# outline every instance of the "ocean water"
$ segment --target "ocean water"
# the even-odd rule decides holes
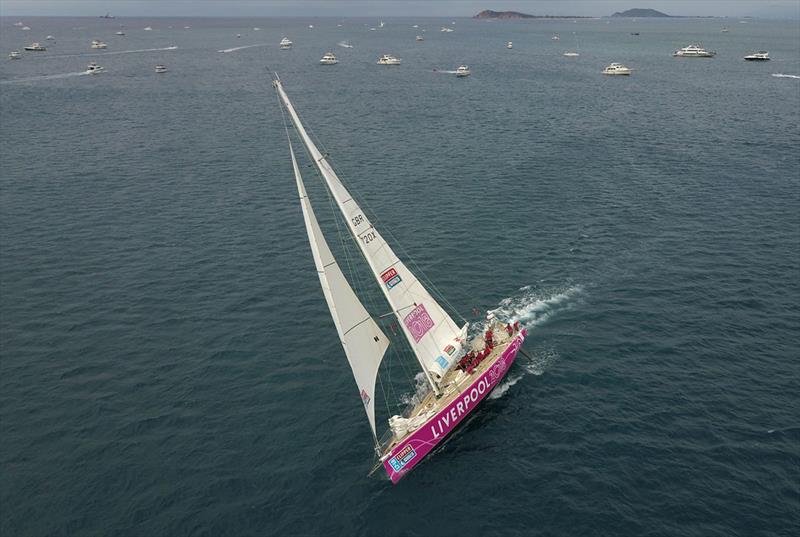
[[[726,19],[492,22],[456,19],[452,34],[438,31],[449,19],[386,19],[386,28],[371,32],[372,19],[24,19],[28,32],[1,18],[0,53],[55,36],[47,51],[0,63],[0,534],[10,536],[79,535],[179,536],[184,535],[470,535],[789,536],[800,526],[800,344],[800,79],[772,75],[800,75],[800,30],[796,22]],[[369,471],[374,463],[369,429],[314,271],[295,188],[281,113],[269,81],[275,73],[337,170],[458,312],[470,319],[472,307],[520,320],[530,329],[525,351],[506,379],[455,436],[396,486]],[[330,205],[306,160],[303,171],[322,224],[332,224]],[[719,53],[714,59],[673,59],[670,52],[696,41]],[[635,69],[632,77],[602,77],[601,68],[615,60]],[[397,69],[374,65],[384,52],[404,59]],[[743,62],[743,54],[769,49],[771,62]],[[406,399],[414,388],[401,377],[393,394]],[[100,76],[81,75],[91,59],[106,68]],[[324,68],[316,62],[330,49],[341,64]],[[464,62],[474,75],[459,80],[450,72]],[[94,37],[109,42],[106,52],[88,49]],[[296,43],[290,52],[276,46],[284,34]],[[560,55],[577,47],[578,59]]]

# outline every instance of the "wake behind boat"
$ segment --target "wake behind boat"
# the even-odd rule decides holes
[[[366,309],[345,277],[330,249],[313,211],[289,137],[289,150],[308,237],[323,292],[357,385],[358,392],[370,425],[379,466],[383,466],[392,482],[396,483],[454,430],[500,382],[514,361],[527,333],[518,323],[503,325],[494,319],[485,334],[467,341],[468,323],[459,326],[392,249],[362,210],[308,134],[277,77],[273,84],[294,128],[323,179],[347,225],[348,235],[358,246],[389,306],[399,331],[418,362],[427,383],[427,392],[418,395],[406,411],[389,419],[389,429],[379,441],[375,421],[375,384],[381,362],[390,342],[374,318]]]

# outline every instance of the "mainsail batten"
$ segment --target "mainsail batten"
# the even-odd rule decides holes
[[[435,381],[441,378],[452,366],[459,355],[466,335],[466,325],[460,329],[417,278],[398,257],[367,217],[340,180],[324,156],[309,137],[280,83],[277,79],[274,84],[283,103],[297,131],[324,179],[372,271],[375,278],[398,320],[401,328],[433,388],[438,391]]]
[[[290,142],[290,153],[308,237],[323,292],[340,339],[357,384],[377,446],[374,403],[375,397],[375,383],[381,361],[389,344],[388,340],[358,298],[339,267],[321,231],[306,191],[294,153]]]

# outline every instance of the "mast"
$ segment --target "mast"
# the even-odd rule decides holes
[[[322,233],[307,195],[297,162],[290,142],[289,142],[292,164],[308,237],[321,286],[338,334],[354,376],[371,428],[376,448],[380,448],[376,432],[374,403],[375,397],[375,383],[379,367],[389,343],[387,338],[366,310],[345,278]]]
[[[467,326],[459,327],[398,257],[371,222],[338,177],[324,156],[312,141],[284,90],[279,79],[272,82],[299,135],[324,179],[340,210],[354,239],[369,265],[374,277],[385,296],[429,383],[436,394],[440,393],[438,382],[455,362],[465,341]]]

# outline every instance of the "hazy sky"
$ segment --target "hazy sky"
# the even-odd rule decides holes
[[[775,18],[800,17],[800,0],[104,0],[0,0],[0,15],[7,16],[36,15],[95,16],[109,12],[117,16],[383,16],[471,16],[484,9],[519,11],[532,14],[601,16],[635,7],[656,9],[672,15],[762,16]]]

